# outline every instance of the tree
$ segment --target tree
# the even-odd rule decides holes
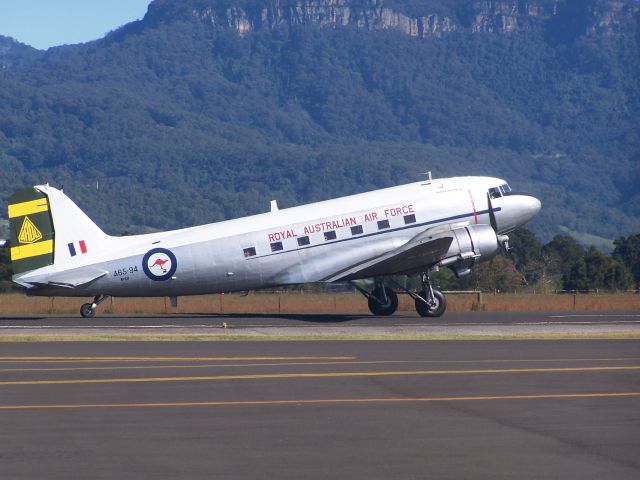
[[[516,268],[512,260],[503,255],[499,255],[488,262],[482,263],[474,267],[468,281],[472,282],[475,289],[487,292],[507,292],[522,288],[525,283],[523,275]]]
[[[584,255],[584,248],[573,238],[567,235],[556,235],[550,242],[543,246],[542,252],[554,258],[557,263],[558,270],[557,273],[564,275],[568,274],[572,266]]]
[[[615,290],[628,290],[633,283],[633,278],[629,270],[619,261],[605,255],[594,247],[590,247],[580,259],[573,265],[565,279],[564,284],[564,288],[570,290],[592,290],[596,289]]]
[[[631,272],[634,278],[636,285],[640,285],[640,234],[635,234],[628,237],[621,237],[614,241],[615,248],[612,255],[615,259],[623,263]]]
[[[11,280],[12,272],[10,264],[9,249],[0,248],[0,292],[10,289],[8,282]]]
[[[514,266],[522,275],[527,285],[534,285],[539,281],[542,275],[542,267],[544,263],[542,257],[542,245],[536,237],[534,233],[526,228],[520,228],[509,234],[510,239],[509,243],[510,249],[510,255]]]

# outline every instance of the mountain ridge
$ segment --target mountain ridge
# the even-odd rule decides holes
[[[543,199],[543,212],[533,228],[548,239],[562,227],[611,238],[640,231],[638,112],[640,108],[637,24],[637,2],[605,1],[454,1],[443,7],[442,2],[314,0],[304,1],[210,0],[154,1],[144,19],[129,24],[92,43],[48,49],[0,71],[0,196],[5,199],[19,186],[50,181],[65,188],[100,224],[113,231],[182,227],[266,210],[271,197],[287,206],[420,179],[419,173],[431,169],[435,175],[484,174],[499,176]],[[263,9],[274,6],[378,5],[371,31],[349,24],[339,29],[320,24],[274,22],[242,32],[228,18],[262,18]],[[381,13],[385,7],[413,19],[432,6],[439,19],[450,18],[457,29],[422,37],[391,26],[405,24]],[[474,13],[490,7],[503,31],[473,30]],[[530,12],[524,8],[543,8],[530,24],[518,19],[510,31],[508,12]],[[581,22],[565,31],[556,26],[566,13],[582,7]],[[233,7],[235,17],[219,17]]]

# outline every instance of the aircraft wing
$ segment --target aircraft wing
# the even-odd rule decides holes
[[[382,255],[351,266],[323,280],[326,281],[342,281],[384,275],[412,273],[425,270],[441,261],[446,256],[454,237],[444,234],[437,235],[432,229],[428,229],[415,237],[405,244],[398,248]]]

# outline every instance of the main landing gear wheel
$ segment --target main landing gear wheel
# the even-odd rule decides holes
[[[92,306],[92,304],[88,303],[86,303],[82,305],[80,309],[80,313],[83,318],[92,318],[96,315],[96,311]]]
[[[398,298],[396,292],[389,288],[384,286],[375,288],[368,297],[368,307],[372,314],[380,316],[388,316],[393,314],[398,308]]]
[[[447,306],[446,299],[443,293],[437,290],[432,290],[433,294],[433,298],[429,300],[427,291],[423,290],[418,294],[430,303],[426,303],[417,297],[415,300],[415,308],[419,315],[423,317],[439,317],[443,315]]]

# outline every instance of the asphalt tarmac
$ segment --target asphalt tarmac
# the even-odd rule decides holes
[[[0,343],[0,479],[136,478],[243,479],[423,479],[516,479],[640,479],[640,340],[463,341],[147,342],[66,342]]]
[[[333,336],[362,337],[372,336],[379,337],[414,336],[427,338],[431,336],[463,337],[540,335],[544,336],[563,335],[640,335],[640,311],[585,312],[448,312],[441,318],[423,318],[414,313],[401,313],[386,317],[376,317],[371,315],[301,314],[276,315],[270,314],[213,314],[124,315],[100,315],[91,319],[84,319],[79,316],[42,315],[36,316],[0,316],[0,337],[8,335],[59,335],[214,335],[267,337],[271,338],[309,336],[329,337]]]

